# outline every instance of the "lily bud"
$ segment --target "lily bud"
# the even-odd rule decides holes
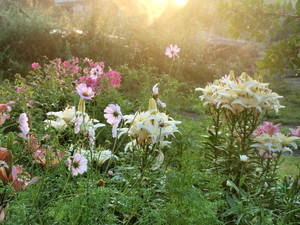
[[[78,107],[78,111],[84,113],[85,113],[85,100],[82,98],[80,98]]]
[[[7,148],[1,147],[0,148],[0,159],[1,161],[5,159],[7,152],[8,151]]]
[[[149,111],[157,111],[157,106],[156,102],[154,98],[151,98],[149,101]]]
[[[6,170],[4,166],[0,167],[0,178],[5,186],[7,183],[7,175]]]

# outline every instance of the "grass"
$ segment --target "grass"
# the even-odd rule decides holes
[[[280,123],[285,126],[290,127],[300,126],[300,94],[299,87],[296,86],[298,85],[293,85],[285,80],[283,79],[279,81],[273,80],[271,86],[274,90],[276,92],[285,98],[281,99],[281,104],[285,106],[285,108],[281,109],[278,114],[272,113],[268,113],[267,118],[272,120],[273,122]]]
[[[292,176],[294,177],[298,175],[299,174],[300,166],[300,157],[290,156],[283,156],[282,158],[283,160],[281,164],[279,166],[280,170],[279,171],[279,175],[282,179],[285,176]]]

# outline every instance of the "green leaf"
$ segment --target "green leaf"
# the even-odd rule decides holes
[[[13,144],[14,140],[15,140],[14,135],[11,131],[7,136],[7,148],[11,150],[13,148]]]
[[[296,11],[297,15],[300,15],[300,0],[298,0],[296,4]]]
[[[227,202],[230,206],[232,208],[236,206],[236,204],[229,194],[226,194],[226,198]]]
[[[245,180],[247,176],[245,175],[243,175],[240,179],[239,183],[239,187],[241,187],[244,183]]]
[[[240,222],[242,218],[244,215],[245,214],[241,214],[240,216],[239,214],[238,220],[237,218],[236,224],[240,224]]]

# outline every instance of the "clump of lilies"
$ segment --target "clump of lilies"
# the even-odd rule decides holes
[[[160,148],[166,147],[170,145],[169,137],[175,137],[175,133],[179,131],[177,125],[181,123],[180,121],[176,121],[171,117],[164,112],[160,112],[157,106],[157,101],[163,108],[167,105],[160,101],[158,97],[158,87],[157,83],[153,88],[153,98],[149,98],[149,106],[147,111],[139,111],[134,114],[128,115],[123,116],[125,126],[126,125],[130,127],[118,128],[119,133],[118,138],[125,134],[129,136],[131,140],[126,146],[125,150],[129,149],[133,150],[135,148],[139,150],[142,154],[141,159],[141,163],[140,168],[142,176],[150,161],[155,161],[156,162],[152,165],[152,169],[158,169],[163,162],[164,156]],[[155,155],[157,157],[154,159]]]
[[[255,79],[243,72],[240,76],[235,76],[234,71],[230,73],[202,88],[197,88],[196,91],[201,91],[203,95],[199,96],[211,117],[212,125],[208,128],[209,134],[207,141],[207,145],[214,162],[215,168],[221,171],[227,176],[229,176],[233,183],[241,186],[245,182],[247,182],[247,188],[260,182],[263,184],[266,180],[273,183],[280,156],[285,151],[291,152],[292,148],[296,148],[295,140],[299,138],[284,135],[279,128],[280,124],[275,125],[270,122],[265,122],[259,127],[263,116],[266,111],[274,110],[276,113],[283,107],[279,101],[282,97],[270,89],[268,83],[263,83],[262,79]],[[259,170],[261,174],[258,179],[251,180],[257,176]],[[293,134],[297,134],[297,130],[291,130]]]

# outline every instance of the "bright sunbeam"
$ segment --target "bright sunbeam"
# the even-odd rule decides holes
[[[184,6],[187,2],[187,0],[173,0],[174,3],[178,6]]]
[[[147,22],[147,25],[151,25],[154,21],[161,17],[166,12],[173,12],[184,6],[188,1],[189,0],[114,0],[117,6],[126,12],[131,15],[143,15]],[[175,8],[171,6],[176,6]]]

